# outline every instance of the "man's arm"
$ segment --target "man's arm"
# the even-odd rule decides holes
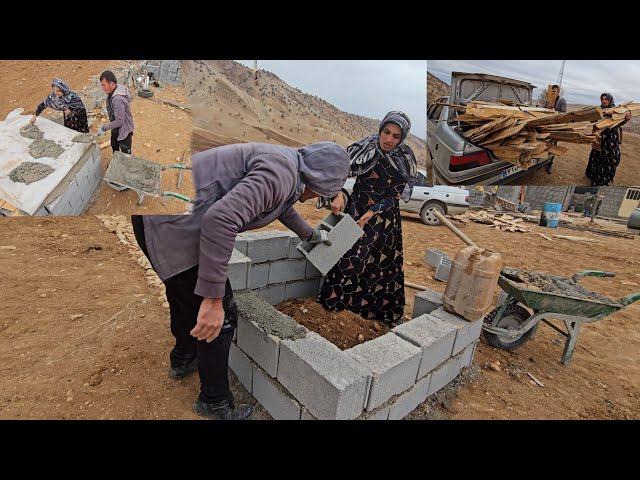
[[[295,175],[283,175],[283,170],[276,168],[283,163],[274,159],[272,155],[265,155],[255,160],[252,167],[244,178],[220,199],[213,204],[204,215],[201,228],[199,266],[198,279],[195,290],[196,295],[211,298],[220,298],[224,296],[229,261],[236,237],[242,227],[262,213],[275,207],[284,201],[293,187]]]
[[[298,235],[299,238],[305,241],[309,239],[313,233],[313,229],[299,214],[292,206],[278,218],[284,225]]]

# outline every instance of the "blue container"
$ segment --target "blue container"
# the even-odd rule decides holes
[[[554,228],[558,227],[559,215],[561,211],[562,204],[558,203],[551,203],[549,202],[544,204],[540,219],[539,225],[550,228]]]

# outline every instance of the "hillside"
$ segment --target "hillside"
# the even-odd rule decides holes
[[[256,82],[253,77],[253,71],[237,62],[228,60],[183,62],[183,77],[194,119],[193,152],[216,146],[232,143],[255,141],[297,146],[319,141],[333,141],[344,146],[371,134],[377,133],[379,120],[344,112],[319,97],[306,93],[289,85],[271,72],[260,70]],[[426,156],[425,142],[411,133],[406,143],[413,149],[421,166],[425,166]]]
[[[439,97],[449,95],[450,90],[450,86],[432,74],[427,71],[427,104],[428,106]]]

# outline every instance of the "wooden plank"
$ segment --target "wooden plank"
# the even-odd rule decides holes
[[[556,140],[571,143],[590,143],[596,138],[592,135],[585,135],[581,133],[577,132],[552,132],[549,138],[552,140]]]
[[[480,144],[491,143],[508,138],[519,133],[525,126],[525,122],[521,122],[511,127],[507,128],[497,132],[494,132],[486,137]]]
[[[565,123],[588,121],[598,121],[603,119],[603,113],[601,107],[589,107],[584,109],[553,115],[549,115],[544,117],[531,120],[528,121],[528,128],[534,128],[538,126]]]

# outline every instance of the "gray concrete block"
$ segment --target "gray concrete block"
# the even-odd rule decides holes
[[[269,272],[269,268],[270,264],[268,262],[257,264],[253,263],[249,266],[249,270],[248,289],[259,289],[267,286],[268,282]]]
[[[482,319],[470,322],[454,314],[445,311],[443,307],[440,307],[432,312],[431,315],[449,324],[457,330],[456,337],[451,355],[455,355],[462,351],[466,346],[478,339],[482,330]]]
[[[310,412],[303,407],[302,410],[300,419],[303,420],[317,420]]]
[[[426,314],[396,327],[391,331],[404,340],[420,348],[422,352],[417,378],[419,379],[425,376],[440,364],[447,360],[452,353],[457,331],[454,327],[438,319]]]
[[[311,262],[307,261],[306,266],[305,276],[307,279],[322,278],[323,276],[322,274]]]
[[[319,419],[354,419],[360,415],[364,407],[369,385],[369,371],[348,355],[333,344],[314,332],[310,332],[304,339],[294,340],[282,340],[278,370],[278,380],[312,415]]]
[[[266,301],[272,305],[277,305],[285,300],[285,290],[286,288],[284,283],[280,284],[268,285],[267,287],[255,290],[257,294],[263,297]]]
[[[252,391],[252,374],[253,368],[250,359],[232,342],[229,352],[229,357],[228,364],[230,368],[238,378],[238,379],[250,394]]]
[[[390,405],[385,405],[374,410],[370,412],[364,412],[357,420],[387,420],[389,416],[390,409]]]
[[[436,393],[454,379],[459,374],[461,367],[460,356],[450,358],[436,369],[432,373],[428,393],[428,397]]]
[[[246,255],[255,263],[260,263],[288,258],[289,249],[290,235],[286,232],[277,231],[271,230],[272,231],[246,232],[241,233],[238,237],[247,241],[247,251]]]
[[[469,367],[472,365],[474,356],[476,351],[479,340],[476,340],[475,342],[469,345],[463,350],[461,354],[461,358],[460,362],[462,367]]]
[[[231,287],[235,290],[243,290],[247,289],[248,282],[249,268],[251,260],[240,252],[234,249],[231,256],[228,266],[228,270],[227,274],[231,284]]]
[[[289,255],[288,253],[289,258],[293,259],[300,258],[304,258],[304,256],[297,248],[297,247],[301,242],[300,238],[295,235],[291,237],[289,247]]]
[[[299,420],[301,415],[301,405],[287,393],[277,381],[271,379],[257,367],[253,366],[253,377],[252,394],[256,399],[269,413],[275,420]]]
[[[292,281],[305,279],[306,263],[306,259],[288,259],[284,260],[281,260],[270,262],[268,282],[270,284],[277,284]]]
[[[437,265],[436,270],[434,275],[434,279],[440,281],[447,282],[448,280],[451,269],[451,260],[447,257],[442,257],[439,264]]]
[[[429,265],[435,268],[440,264],[441,259],[445,257],[448,258],[448,255],[443,251],[436,249],[430,248],[426,250],[425,258],[425,262]]]
[[[390,420],[399,420],[404,418],[426,400],[429,394],[429,389],[431,378],[431,374],[419,380],[413,387],[399,396],[390,407],[388,418]]]
[[[338,262],[347,251],[360,239],[364,232],[357,224],[352,217],[346,214],[341,216],[330,214],[321,223],[319,227],[320,228],[328,231],[328,236],[331,241],[331,245],[327,245],[323,243],[312,245],[307,242],[301,242],[298,248],[309,261],[320,271],[323,276],[327,274]]]
[[[430,289],[417,293],[414,298],[414,306],[412,318],[418,317],[424,314],[428,314],[442,306],[442,293]]]
[[[315,298],[319,294],[320,288],[320,279],[311,279],[307,280],[296,281],[285,284],[285,300],[291,299],[308,298],[310,297]]]
[[[363,343],[344,351],[348,355],[357,360],[371,371],[372,380],[366,410],[370,411],[381,405],[391,397],[408,389],[416,382],[422,350],[391,332],[374,339]]]
[[[236,237],[234,245],[234,249],[235,249],[241,252],[242,254],[247,255],[247,244],[248,242],[241,234]]]
[[[277,375],[278,363],[280,348],[280,339],[273,335],[268,334],[253,321],[247,319],[241,310],[238,316],[238,323],[237,327],[238,333],[236,342],[238,347],[270,375],[275,378]]]

